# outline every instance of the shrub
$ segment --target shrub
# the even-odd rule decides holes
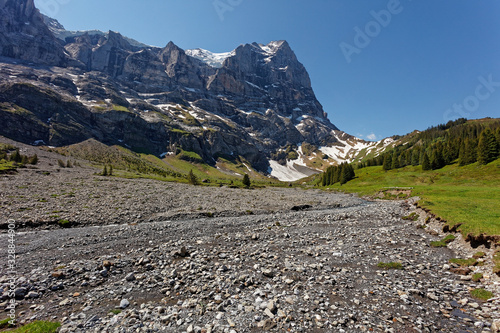
[[[377,265],[377,267],[385,269],[396,269],[400,270],[404,268],[403,267],[401,263],[397,262],[390,262],[386,263],[382,262],[379,262]]]
[[[38,157],[35,153],[35,155],[31,156],[29,159],[28,163],[32,165],[36,165],[38,162]]]
[[[102,176],[108,176],[108,173],[107,166],[105,165],[102,172]]]
[[[58,163],[59,167],[64,168],[66,167],[66,164],[60,159],[59,158]]]
[[[73,166],[70,160],[68,160],[66,164],[67,169],[68,168],[72,168]]]
[[[198,185],[198,178],[194,174],[192,170],[191,169],[187,176],[187,179],[190,184],[194,185]]]
[[[251,186],[251,181],[248,175],[249,174],[245,174],[242,181],[243,185],[248,188],[249,187]]]

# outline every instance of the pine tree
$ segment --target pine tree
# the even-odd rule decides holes
[[[434,170],[439,169],[444,167],[444,161],[441,152],[439,148],[435,148],[432,152],[430,164],[431,165],[431,169]]]
[[[113,167],[111,164],[109,167],[109,176],[113,176]]]
[[[431,167],[430,162],[428,156],[426,152],[423,152],[423,153],[422,170],[426,171],[427,170],[431,170]]]
[[[107,167],[105,164],[102,174],[102,176],[107,176],[108,174]]]
[[[251,182],[249,177],[248,174],[245,173],[242,181],[243,185],[248,188],[251,186]]]
[[[187,176],[187,179],[190,184],[194,185],[198,185],[198,180],[196,176],[196,174],[195,176],[193,172],[191,169]]]
[[[420,153],[419,149],[413,148],[415,149],[412,149],[411,165],[416,166],[420,165],[419,164]]]
[[[336,184],[334,183],[340,182],[341,178],[341,166],[336,166],[334,169],[333,177],[331,185],[332,184]]]
[[[495,136],[492,131],[488,128],[487,128],[481,132],[477,150],[477,160],[479,164],[487,164],[495,160],[498,156],[498,150],[497,141]]]
[[[394,152],[392,158],[391,169],[396,169],[400,168],[399,159],[398,153]]]
[[[383,170],[390,170],[392,166],[392,159],[390,154],[385,154],[383,162]]]

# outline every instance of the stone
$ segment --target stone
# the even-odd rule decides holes
[[[262,269],[262,274],[267,277],[269,278],[273,278],[275,275],[275,273],[270,269],[264,269],[263,271]]]
[[[120,303],[119,308],[123,309],[127,308],[130,304],[130,302],[126,299],[122,299]]]
[[[135,279],[135,275],[132,271],[131,273],[127,274],[125,278],[127,282],[128,281],[130,282],[135,280],[136,278]]]

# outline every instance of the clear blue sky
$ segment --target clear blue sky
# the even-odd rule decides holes
[[[45,13],[56,18],[69,30],[85,30],[89,29],[112,30],[150,45],[164,46],[170,41],[185,49],[200,47],[215,52],[231,51],[240,44],[253,42],[266,43],[273,40],[286,39],[310,74],[314,90],[332,122],[342,130],[354,135],[379,139],[396,134],[403,134],[464,116],[468,118],[500,117],[500,0],[473,1],[469,0],[309,0],[144,0],[35,0],[36,5]],[[370,42],[360,37],[356,40],[356,28],[369,33]],[[371,12],[379,13],[385,9],[391,16],[382,15],[378,18],[383,24],[377,22]]]

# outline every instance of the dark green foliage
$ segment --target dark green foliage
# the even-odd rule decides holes
[[[36,165],[38,162],[38,157],[35,153],[35,155],[31,156],[29,159],[28,163],[32,165]]]
[[[248,175],[249,174],[244,174],[244,176],[242,182],[244,186],[248,188],[249,187],[251,186],[251,181]]]
[[[102,172],[102,176],[108,176],[108,173],[107,166],[105,165]]]
[[[476,145],[474,140],[470,140],[469,138],[466,138],[463,142],[460,149],[459,156],[459,165],[462,166],[474,163],[477,159],[477,154],[475,153],[476,149]]]
[[[422,169],[422,170],[427,171],[427,170],[431,170],[431,166],[427,153],[423,152]]]
[[[192,170],[190,170],[187,176],[187,179],[190,184],[194,185],[198,185],[198,178],[194,174]]]
[[[391,159],[391,169],[396,169],[400,168],[399,157],[398,153],[395,150],[394,152]]]
[[[113,176],[113,167],[111,164],[109,167],[109,173],[108,171],[109,176]]]
[[[392,156],[389,154],[385,154],[383,162],[383,170],[391,170],[392,166]]]
[[[22,156],[19,152],[19,149],[17,149],[12,154],[11,153],[10,160],[17,163],[21,163],[22,161]]]
[[[328,186],[340,182],[340,184],[344,184],[351,180],[355,178],[355,173],[354,169],[352,165],[347,163],[343,163],[338,166],[332,166],[328,167],[326,171],[323,173],[321,181],[322,186]]]
[[[424,164],[424,158],[426,154],[429,162],[429,167],[423,167],[424,170],[435,170],[458,161],[461,166],[475,163],[479,158],[478,145],[480,134],[487,128],[491,131],[488,135],[488,140],[483,139],[484,142],[488,141],[488,144],[481,142],[482,157],[487,155],[491,157],[484,159],[490,162],[500,157],[500,121],[492,119],[488,119],[468,122],[466,119],[459,119],[445,124],[430,128],[422,132],[413,133],[403,139],[403,144],[397,146],[374,158],[363,161],[356,166],[359,168],[370,166],[382,165],[384,170],[389,170],[397,168],[401,168],[410,165],[416,166]],[[402,138],[395,136],[393,139]],[[491,155],[485,151],[491,152]]]
[[[478,163],[484,165],[489,163],[495,160],[498,156],[498,143],[495,136],[492,131],[488,127],[482,131],[479,140],[477,151],[477,159]]]
[[[431,165],[431,169],[434,170],[439,169],[445,166],[445,164],[441,151],[442,150],[438,147],[434,149],[433,148],[432,152],[430,164]]]

